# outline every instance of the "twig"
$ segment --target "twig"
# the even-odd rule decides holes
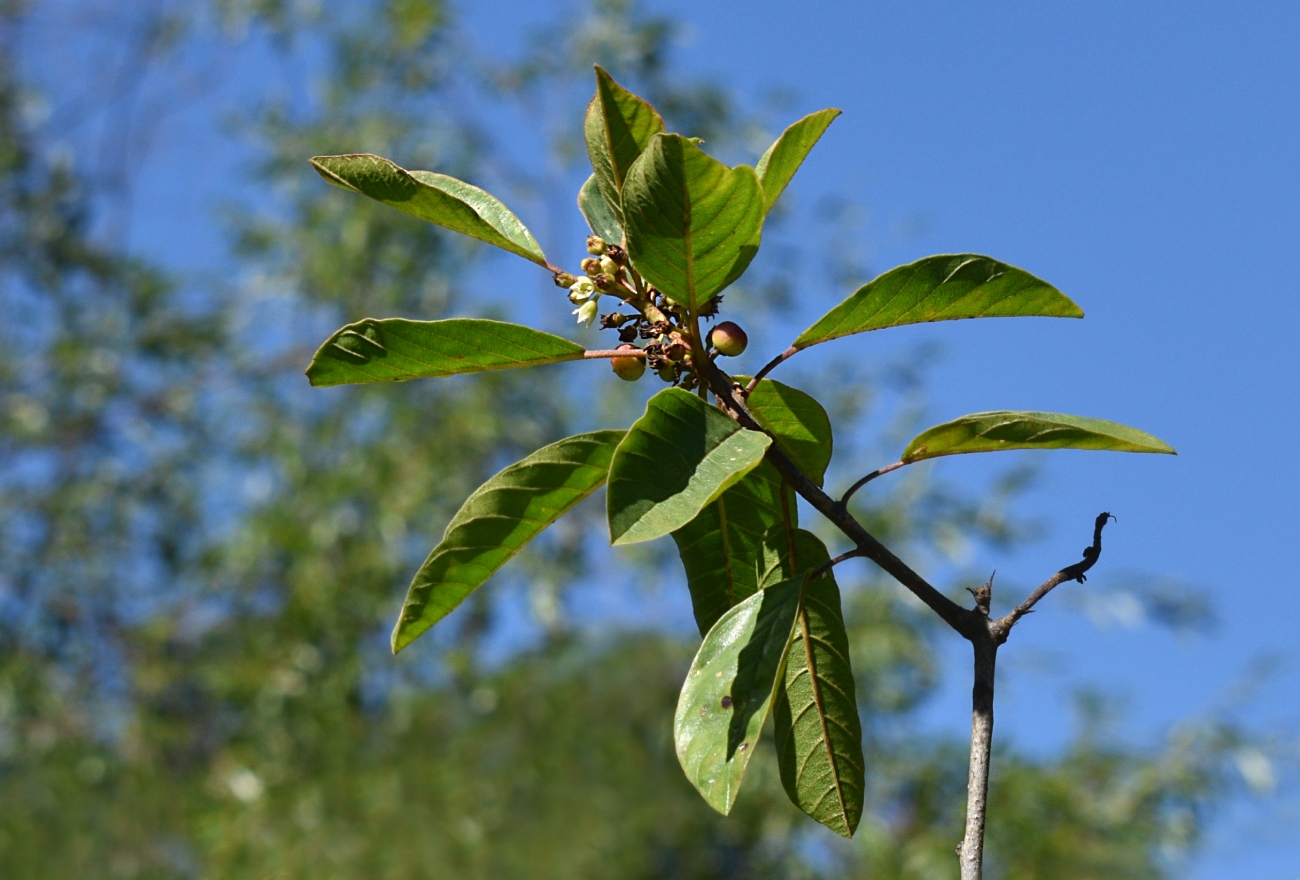
[[[865,555],[860,549],[854,549],[841,554],[830,560],[815,570],[812,574],[810,580],[820,577],[838,564],[851,558],[857,558]]]
[[[844,493],[839,502],[840,506],[846,506],[849,500],[862,486],[878,477],[909,464],[910,462],[901,460],[876,470],[866,475],[855,483]]]
[[[798,353],[801,349],[796,348],[792,346],[777,356],[762,368],[751,380],[745,388],[743,393],[747,397],[756,387],[759,382],[769,373],[787,359]]]
[[[1100,558],[1102,531],[1109,520],[1115,518],[1108,512],[1104,512],[1095,517],[1093,543],[1082,551],[1083,560],[1060,570],[1038,587],[1019,605],[1009,613],[992,624],[991,629],[993,636],[999,645],[1005,642],[1012,628],[1025,614],[1030,613],[1035,605],[1058,585],[1071,580],[1082,583],[1086,580],[1086,573]]]
[[[589,350],[584,352],[583,357],[586,359],[594,359],[620,357],[648,357],[647,352],[641,349],[631,348],[619,350]]]
[[[997,649],[1006,641],[1011,629],[1019,619],[1032,610],[1034,605],[1058,585],[1068,580],[1084,581],[1086,573],[1100,558],[1102,529],[1113,515],[1103,512],[1095,520],[1092,545],[1084,549],[1082,560],[1059,571],[1032,592],[1028,598],[1007,615],[995,621],[988,620],[993,578],[979,588],[971,591],[976,601],[975,612],[985,625],[969,634],[974,652],[974,683],[972,693],[972,722],[965,835],[957,848],[961,880],[981,880],[994,714],[993,705]]]

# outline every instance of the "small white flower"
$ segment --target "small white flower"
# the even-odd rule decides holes
[[[573,314],[577,315],[577,323],[581,324],[584,323],[589,327],[593,324],[598,316],[599,307],[595,297],[585,302],[578,308],[573,311]]]
[[[569,298],[571,302],[577,305],[581,304],[592,298],[594,294],[598,297],[599,293],[590,278],[584,277],[576,281],[570,288]]]

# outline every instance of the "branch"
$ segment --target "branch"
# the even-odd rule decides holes
[[[584,352],[583,359],[593,359],[623,357],[648,357],[647,352],[642,349],[632,348],[620,350],[589,350]]]
[[[862,555],[872,560],[935,612],[956,631],[969,639],[977,638],[980,631],[987,632],[987,622],[982,618],[978,618],[939,591],[908,566],[872,535],[842,506],[838,504],[808,477],[792,460],[774,444],[768,448],[767,458],[801,497],[839,528],[855,545]],[[747,408],[727,375],[706,358],[696,365],[724,411],[745,428],[766,433]]]
[[[1071,580],[1081,583],[1086,581],[1085,573],[1096,563],[1100,556],[1102,532],[1107,522],[1115,517],[1106,511],[1095,517],[1093,543],[1082,551],[1083,559],[1079,562],[1062,569],[1038,587],[1018,606],[1009,613],[992,624],[992,633],[997,644],[1001,644],[1005,642],[1013,626],[1026,614],[1031,612],[1034,606],[1058,585]]]
[[[849,500],[862,486],[880,476],[907,465],[911,462],[901,460],[876,470],[866,475],[855,483],[844,493],[839,502],[840,506],[846,506]]]
[[[759,382],[769,373],[783,362],[797,353],[801,350],[792,346],[774,358],[760,370],[751,380],[744,390],[746,398],[754,390]]]

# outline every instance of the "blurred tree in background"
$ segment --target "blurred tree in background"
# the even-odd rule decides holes
[[[528,308],[528,299],[495,288],[483,254],[435,228],[325,188],[305,162],[311,155],[359,148],[517,192],[558,216],[553,235],[581,243],[570,193],[581,108],[595,60],[651,98],[681,129],[715,139],[718,126],[762,130],[720,87],[675,79],[669,57],[673,26],[618,0],[603,0],[543,32],[524,58],[487,57],[465,46],[449,6],[436,0],[366,0],[324,7],[281,0],[158,2],[122,10],[85,2],[4,3],[0,28],[0,265],[4,314],[0,370],[0,876],[28,878],[460,878],[953,877],[965,778],[965,743],[917,734],[915,713],[938,685],[932,626],[883,580],[845,583],[868,754],[868,814],[854,843],[797,824],[768,756],[731,819],[712,814],[677,770],[670,737],[671,708],[694,641],[650,619],[630,650],[611,651],[600,622],[568,620],[564,598],[599,561],[583,540],[595,508],[573,519],[454,616],[448,633],[392,659],[386,633],[410,576],[459,502],[497,467],[542,443],[600,423],[602,408],[633,407],[629,390],[583,379],[584,400],[566,388],[570,367],[310,394],[300,371],[327,330],[361,316],[487,314]],[[240,110],[236,140],[255,155],[246,198],[228,219],[233,240],[220,278],[205,278],[124,248],[111,220],[130,187],[125,146],[97,166],[63,147],[57,128],[92,112],[32,72],[44,39],[78,40],[110,26],[131,33],[136,75],[183,81],[192,47],[201,41],[228,62],[249,48],[310,72],[312,97],[267,94]],[[1230,728],[1186,725],[1154,753],[1115,745],[1096,721],[1052,761],[1000,754],[989,871],[1009,879],[1165,877],[1228,787],[1223,758],[1240,743]],[[938,564],[953,533],[1006,544],[1025,535],[1003,512],[1016,479],[976,500],[913,477],[871,500],[873,529]],[[491,113],[522,104],[547,107],[536,128],[555,158],[548,179],[526,178],[492,136]],[[783,265],[736,294],[780,305]],[[842,403],[858,416],[874,398],[856,383]],[[194,174],[206,174],[202,155],[185,158]],[[680,573],[646,569],[646,584]]]

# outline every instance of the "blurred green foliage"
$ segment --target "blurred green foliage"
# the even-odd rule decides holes
[[[460,500],[499,465],[593,417],[562,387],[568,368],[309,393],[300,372],[322,329],[364,316],[482,314],[502,307],[466,288],[481,252],[395,212],[329,191],[305,165],[309,155],[360,148],[469,178],[504,166],[487,126],[465,109],[469,89],[536,106],[549,94],[576,120],[575,86],[597,60],[644,90],[682,129],[713,137],[716,126],[755,127],[717,86],[676,82],[668,61],[672,24],[608,0],[544,32],[523,59],[480,58],[455,39],[453,11],[436,0],[371,0],[319,6],[276,0],[191,1],[153,7],[158,65],[200,32],[232,42],[261,38],[286,58],[306,46],[321,61],[314,104],[265,99],[241,118],[261,157],[252,183],[265,199],[234,215],[229,272],[207,283],[128,255],[97,234],[98,181],[60,151],[31,112],[37,85],[23,77],[23,25],[43,4],[6,6],[0,61],[0,254],[5,318],[0,363],[0,877],[27,878],[459,878],[954,877],[965,780],[965,744],[917,734],[915,712],[938,683],[931,627],[885,583],[846,584],[868,757],[868,814],[854,843],[805,827],[781,793],[769,747],[756,756],[751,787],[730,819],[710,812],[678,771],[671,746],[671,708],[694,643],[662,631],[573,625],[562,615],[567,590],[597,566],[583,542],[591,512],[518,561],[542,637],[490,663],[485,645],[514,624],[489,587],[454,615],[447,635],[391,659],[385,637],[408,578]],[[1003,751],[994,765],[990,874],[1007,879],[1164,877],[1226,787],[1222,758],[1237,742],[1230,729],[1186,727],[1155,753],[1119,747],[1088,725],[1066,753],[1044,762]],[[962,533],[1002,542],[1018,538],[997,494],[978,501],[911,480],[864,512],[873,529],[922,553]],[[561,169],[573,156],[576,131],[544,129]],[[646,580],[681,576],[647,561]]]

